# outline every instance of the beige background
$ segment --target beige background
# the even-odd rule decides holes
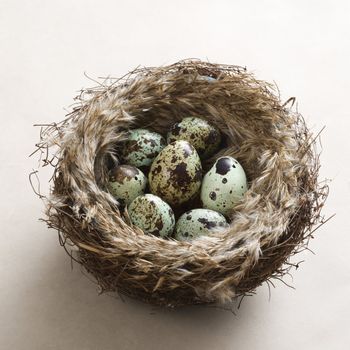
[[[350,54],[349,1],[143,1],[24,1],[0,0],[0,7],[0,214],[1,221],[0,284],[0,349],[30,350],[53,349],[249,349],[349,349],[350,292],[349,237],[350,151],[349,132]],[[93,77],[112,75],[119,76],[139,65],[154,65],[167,64],[186,57],[196,57],[216,62],[245,65],[263,79],[278,82],[283,99],[297,95],[300,110],[315,133],[326,125],[323,133],[322,178],[332,179],[330,196],[324,213],[328,216],[336,212],[336,217],[318,231],[310,247],[316,254],[304,253],[297,259],[306,260],[294,274],[293,290],[278,282],[269,302],[267,286],[261,286],[256,296],[246,299],[235,317],[229,312],[209,308],[191,307],[171,312],[128,300],[123,302],[112,295],[97,296],[97,287],[84,276],[77,265],[71,270],[69,259],[58,245],[57,234],[37,220],[42,214],[42,203],[32,194],[28,181],[28,173],[38,165],[35,158],[27,158],[38,138],[38,129],[31,127],[36,122],[60,121],[79,88],[95,85],[84,76],[84,72]],[[48,174],[44,172],[41,176],[44,185]]]

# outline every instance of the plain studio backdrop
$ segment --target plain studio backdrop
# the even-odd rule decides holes
[[[350,341],[350,275],[349,254],[350,232],[350,145],[349,138],[350,50],[350,1],[116,1],[66,0],[54,1],[34,0],[28,1],[0,0],[0,185],[1,250],[0,257],[0,348],[5,350],[88,349],[202,349],[347,349]],[[210,61],[245,66],[260,78],[278,83],[283,101],[292,96],[297,97],[299,110],[315,134],[325,125],[322,135],[321,179],[330,179],[330,193],[324,215],[337,215],[317,231],[309,247],[316,253],[304,252],[294,260],[306,260],[286,283],[294,285],[295,291],[278,282],[269,300],[268,286],[259,287],[257,295],[245,299],[236,314],[208,307],[188,307],[175,311],[167,311],[127,299],[123,302],[116,295],[98,295],[97,286],[81,273],[79,266],[71,266],[70,260],[58,243],[57,234],[38,221],[43,211],[42,203],[34,196],[28,182],[28,173],[37,166],[37,158],[28,158],[38,140],[40,130],[32,124],[61,121],[81,88],[96,85],[83,74],[93,78],[122,75],[140,65],[157,66],[192,57]],[[45,171],[42,175],[42,192],[47,191]]]

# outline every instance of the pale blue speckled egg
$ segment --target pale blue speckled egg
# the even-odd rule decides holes
[[[221,135],[219,130],[207,121],[203,119],[196,117],[186,117],[179,122],[173,125],[171,129],[167,135],[167,143],[169,144],[172,142],[179,140],[184,140],[190,143],[196,150],[201,158],[202,159],[208,158],[212,155],[218,150],[221,140]]]
[[[141,229],[146,233],[164,237],[171,235],[175,225],[175,219],[173,211],[169,205],[159,197],[152,194],[144,194],[146,195],[139,196],[132,201],[128,207],[128,212],[130,219],[133,224]]]
[[[246,174],[240,163],[232,157],[228,156],[224,156],[217,159],[213,166],[205,175],[202,182],[201,193],[201,200],[204,208],[212,209],[226,215],[241,201],[248,188]]]
[[[122,153],[123,162],[137,167],[148,166],[152,163],[154,159],[159,153],[166,145],[166,142],[162,135],[155,132],[150,131],[146,129],[135,129],[129,131],[128,137],[124,145]]]
[[[211,232],[216,232],[225,229],[228,225],[227,221],[223,215],[215,211],[208,209],[204,209],[201,208],[188,211],[181,215],[176,224],[175,233],[175,238],[179,240],[191,240],[200,236],[205,235]]]
[[[108,188],[111,194],[123,205],[127,205],[131,203],[137,196],[143,195],[147,184],[147,178],[141,170],[133,166],[127,165],[119,165],[111,170],[109,179]]]

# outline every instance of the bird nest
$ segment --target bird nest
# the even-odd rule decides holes
[[[290,262],[290,257],[306,248],[314,229],[325,221],[320,212],[328,193],[328,187],[318,182],[319,156],[316,145],[319,136],[313,137],[303,119],[293,106],[294,99],[281,103],[276,87],[256,78],[244,68],[230,65],[213,64],[196,60],[185,60],[169,66],[136,69],[120,79],[109,78],[98,83],[98,87],[82,90],[71,113],[62,122],[42,127],[40,141],[37,145],[44,166],[49,164],[54,167],[50,195],[43,197],[46,207],[46,221],[49,227],[58,230],[61,243],[69,254],[94,276],[102,292],[114,291],[154,304],[171,307],[188,304],[211,303],[223,303],[251,293],[264,282],[273,285],[273,280],[282,278],[297,263]],[[223,147],[202,165],[205,172],[219,156],[229,155],[237,159],[246,171],[249,187],[243,198],[229,216],[229,227],[223,231],[215,232],[191,241],[180,241],[149,235],[132,225],[125,210],[121,210],[118,202],[106,189],[109,168],[118,161],[128,129],[141,127],[163,134],[177,121],[189,115],[201,116],[222,131]],[[71,244],[77,252],[72,253]]]

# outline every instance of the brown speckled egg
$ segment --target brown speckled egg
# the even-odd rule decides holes
[[[187,117],[180,122],[173,125],[172,129],[168,132],[167,137],[168,144],[177,140],[184,140],[189,142],[197,151],[200,157],[203,159],[207,158],[214,154],[218,150],[221,140],[221,136],[220,131],[206,121],[206,120],[195,117]]]
[[[162,149],[166,146],[166,142],[164,138],[159,134],[155,132],[150,131],[146,129],[134,129],[129,131],[128,138],[125,143],[123,150],[123,161],[128,164],[138,167],[146,167],[150,165],[154,159]]]
[[[200,189],[202,177],[202,168],[200,159],[194,147],[186,141],[180,140],[172,143],[167,146],[161,151],[153,162],[148,176],[151,192],[163,199],[171,205],[177,206],[192,198]]]
[[[200,236],[209,234],[210,232],[219,231],[226,228],[228,224],[224,216],[217,212],[212,210],[199,208],[200,209],[193,209],[184,213],[178,220],[176,224],[175,234],[175,238],[179,240],[191,240]]]
[[[151,194],[145,194],[134,199],[128,207],[128,212],[131,222],[136,226],[142,229],[146,233],[152,234],[163,237],[171,235],[175,225],[175,219],[174,214],[170,206],[160,198]]]
[[[111,193],[122,205],[126,204],[127,205],[132,201],[138,196],[144,194],[147,182],[147,178],[142,171],[137,168],[133,166],[127,165],[121,165],[117,166],[111,170],[109,179],[108,188]]]

